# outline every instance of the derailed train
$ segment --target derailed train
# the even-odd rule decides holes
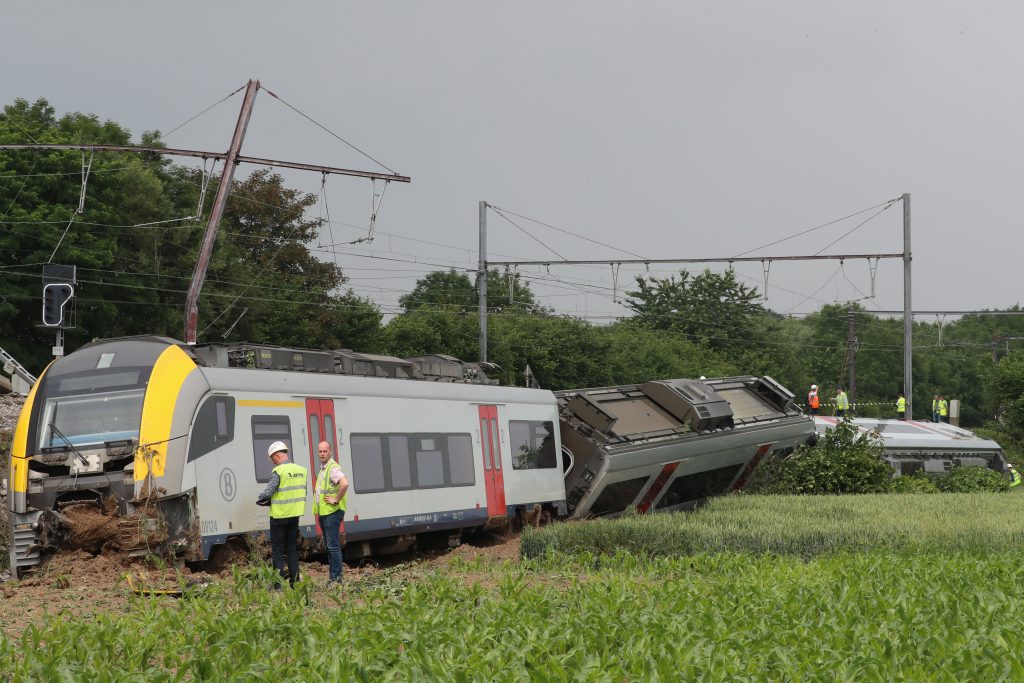
[[[637,385],[557,392],[495,385],[479,367],[444,355],[402,359],[341,351],[314,351],[252,345],[188,346],[163,337],[133,337],[94,342],[49,365],[27,398],[12,443],[8,501],[12,527],[11,568],[19,574],[39,563],[43,553],[62,544],[68,507],[115,499],[125,518],[145,508],[150,514],[140,522],[159,526],[160,551],[188,561],[203,561],[232,540],[268,530],[267,509],[254,503],[272,468],[265,451],[274,440],[288,443],[295,462],[317,470],[316,445],[322,439],[332,443],[352,483],[344,527],[347,558],[405,550],[421,544],[457,546],[463,533],[550,518],[616,515],[633,506],[641,511],[684,509],[711,495],[742,487],[764,454],[792,449],[813,438],[814,425],[794,404],[792,395],[769,378],[741,377],[702,381],[668,380]],[[320,544],[316,519],[309,513],[299,521],[305,544]]]

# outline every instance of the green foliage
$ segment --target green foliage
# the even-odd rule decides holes
[[[881,493],[889,489],[893,469],[881,459],[882,449],[880,440],[876,436],[860,433],[851,421],[841,420],[837,425],[821,436],[815,446],[802,446],[787,458],[770,460],[762,464],[751,485],[753,491],[770,494],[828,494]]]
[[[609,520],[602,519],[524,530],[521,547],[524,558],[540,557],[551,553],[612,555],[622,552],[648,557],[688,556],[705,552],[739,552],[789,554],[807,557],[842,551],[887,551],[904,553],[963,552],[987,553],[1024,552],[1024,496],[1009,496],[999,493],[953,493],[941,495],[763,496],[739,495],[716,498],[694,513],[639,515]]]
[[[479,297],[475,281],[470,279],[469,275],[451,269],[447,271],[435,271],[418,280],[413,290],[399,298],[399,302],[405,312],[428,308],[450,311],[455,313],[477,311],[479,306]],[[515,309],[526,311],[540,310],[528,285],[523,280],[520,273],[504,273],[492,268],[488,273],[487,307],[489,311],[497,311]]]
[[[939,493],[940,490],[932,479],[919,473],[912,476],[902,476],[894,478],[890,485],[890,492],[897,494],[924,494]]]
[[[48,362],[53,333],[38,327],[41,296],[40,265],[50,260],[79,267],[75,301],[77,328],[67,332],[66,345],[70,350],[94,338],[139,334],[182,336],[184,301],[206,222],[191,219],[198,203],[198,172],[153,154],[97,153],[92,161],[83,214],[77,214],[82,156],[76,151],[12,151],[0,155],[0,197],[5,215],[0,245],[5,264],[23,264],[0,277],[0,344],[36,373]],[[263,169],[236,182],[225,210],[200,301],[199,340],[244,340],[315,347],[374,346],[382,317],[376,305],[343,289],[345,278],[337,265],[317,259],[308,246],[318,233],[320,221],[304,217],[317,198],[285,187],[280,176]],[[42,99],[30,104],[22,99],[4,107],[0,120],[0,142],[26,142],[29,137],[42,143],[130,144],[132,133],[114,122],[75,112],[58,118],[52,106]],[[146,132],[140,137],[146,145],[161,146],[158,132]]]
[[[939,489],[944,492],[960,493],[981,492],[999,492],[1008,491],[1010,487],[1010,481],[997,472],[983,467],[960,467],[955,469],[947,475],[937,479],[936,484]]]
[[[268,593],[269,570],[236,572],[234,579],[182,600],[135,599],[122,611],[91,617],[69,608],[39,627],[0,636],[0,679],[23,681],[335,680],[372,681],[783,681],[991,681],[1024,679],[1024,612],[1018,609],[1024,569],[1020,553],[898,553],[829,554],[808,559],[767,554],[702,553],[683,558],[647,558],[631,555],[563,557],[473,571],[459,563],[404,578],[390,574],[348,585],[339,594],[312,587]]]
[[[651,329],[673,331],[691,340],[704,342],[717,349],[741,348],[752,339],[750,320],[753,316],[766,312],[757,302],[757,290],[738,282],[732,270],[719,274],[706,270],[695,276],[683,269],[679,275],[662,278],[636,276],[637,290],[627,292],[626,306],[633,311],[635,321]]]

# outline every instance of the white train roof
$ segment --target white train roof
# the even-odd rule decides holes
[[[893,419],[853,418],[851,422],[863,432],[878,432],[886,451],[906,449],[953,450],[957,451],[972,450],[1001,450],[999,444],[992,440],[983,438],[968,430],[945,423],[935,423],[928,421],[906,421]],[[837,424],[838,418],[827,416],[815,416],[815,429],[820,435]]]

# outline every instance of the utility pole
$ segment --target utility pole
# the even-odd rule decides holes
[[[913,418],[912,338],[913,315],[911,289],[911,264],[912,260],[911,245],[911,195],[905,192],[902,196],[903,212],[903,225],[904,247],[903,253],[904,271],[904,388],[906,403],[906,410],[905,419],[911,422]]]
[[[319,172],[325,175],[334,174],[378,180],[409,183],[412,178],[394,173],[381,173],[303,163],[242,156],[240,152],[256,95],[261,86],[259,81],[251,79],[247,84],[245,96],[228,151],[222,152],[132,145],[0,144],[0,150],[71,150],[94,153],[98,151],[147,153],[220,160],[224,161],[224,168],[188,292],[185,309],[184,340],[190,345],[196,343],[198,315],[198,300],[205,278],[220,220],[230,192],[235,169],[239,163],[250,163],[259,165]],[[267,88],[261,88],[276,98],[281,99]],[[83,178],[83,194],[86,182]]]
[[[848,351],[849,373],[849,397],[852,404],[856,403],[856,362],[857,346],[858,346],[855,329],[856,324],[854,310],[851,308],[848,312],[849,331],[848,332]]]
[[[487,201],[479,201],[479,254],[478,277],[479,341],[479,359],[481,363],[487,362],[488,329],[487,322],[487,284],[488,277],[487,270],[486,233]]]
[[[186,344],[195,345],[197,336],[198,308],[198,298],[204,283],[207,269],[223,212],[230,190],[242,142],[246,132],[259,84],[259,80],[249,80],[236,126],[224,164],[222,175],[209,216],[204,238],[196,263],[186,300],[185,313],[184,340]]]

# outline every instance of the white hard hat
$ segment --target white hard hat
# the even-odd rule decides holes
[[[281,441],[276,441],[270,445],[268,449],[268,458],[278,452],[282,451],[286,452],[289,450],[287,444]]]
[[[818,387],[816,384],[812,384],[811,387],[811,389],[817,389]]]

